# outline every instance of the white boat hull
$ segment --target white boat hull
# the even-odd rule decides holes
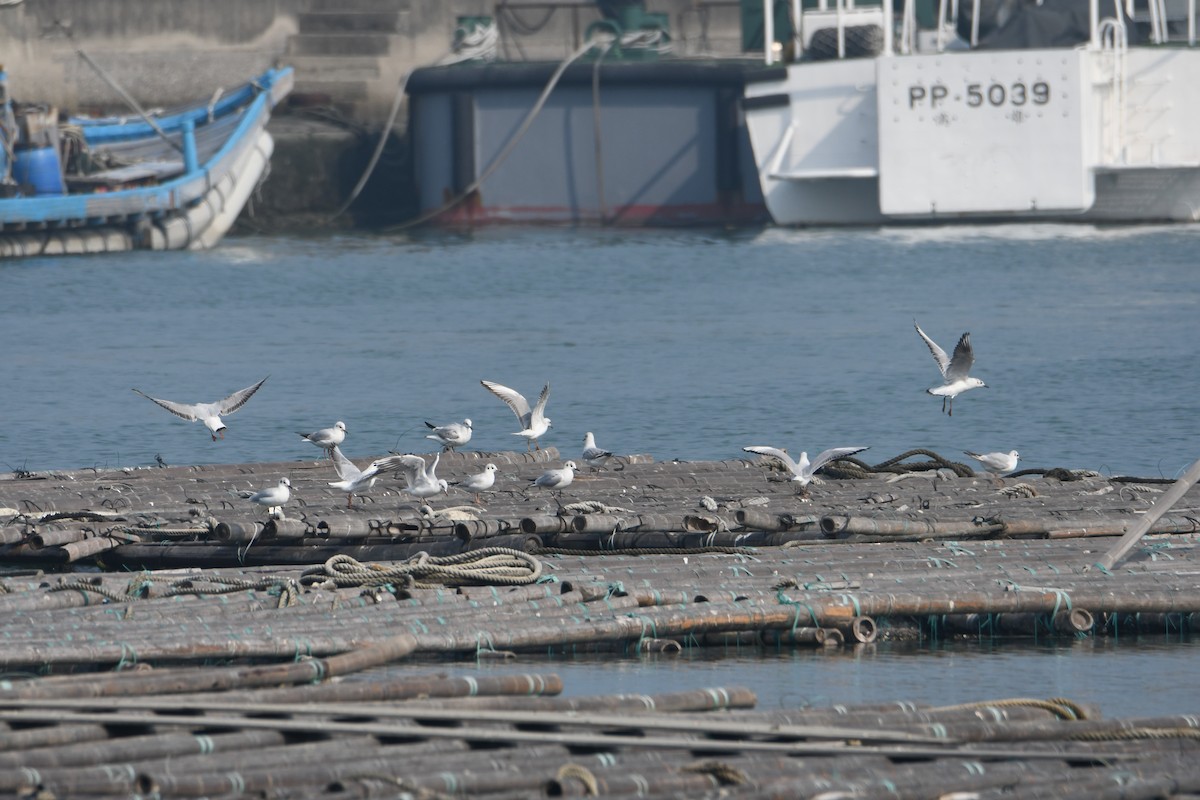
[[[1070,220],[1132,222],[1200,220],[1200,81],[1200,51],[1180,48],[1135,48],[1123,51],[1084,48],[962,52],[836,60],[789,65],[783,80],[753,83],[747,89],[746,120],[766,207],[776,223],[788,225],[830,225],[969,220]]]

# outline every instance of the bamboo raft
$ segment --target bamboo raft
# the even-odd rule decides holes
[[[439,469],[450,481],[496,462],[503,478],[478,506],[462,492],[422,508],[386,479],[348,509],[326,462],[76,472],[0,477],[0,637],[0,763],[0,793],[47,797],[498,797],[582,796],[721,797],[937,797],[960,791],[975,797],[1181,797],[1200,792],[1197,716],[1109,721],[1067,700],[1012,699],[951,707],[887,706],[762,712],[750,691],[734,687],[656,696],[559,697],[563,683],[554,675],[452,677],[380,671],[386,665],[536,653],[674,652],[704,646],[851,647],[883,638],[1187,635],[1199,618],[1197,490],[1188,491],[1119,565],[1099,569],[1100,556],[1146,514],[1167,483],[1057,471],[997,480],[935,458],[908,468],[846,464],[803,494],[765,462],[657,463],[645,456],[624,457],[608,471],[581,474],[560,497],[525,486],[559,455],[551,449],[537,454],[447,454]],[[242,495],[288,475],[301,498],[276,519],[251,506]]]

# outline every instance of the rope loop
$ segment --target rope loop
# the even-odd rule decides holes
[[[531,554],[510,548],[490,547],[442,557],[431,556],[423,550],[405,561],[390,565],[364,564],[347,555],[339,554],[330,558],[323,565],[306,570],[300,577],[301,586],[327,588],[331,583],[338,588],[392,585],[396,587],[434,588],[444,586],[485,585],[522,585],[538,583],[542,575],[543,563]]]

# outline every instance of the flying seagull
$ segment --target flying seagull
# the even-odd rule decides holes
[[[974,355],[968,332],[962,334],[951,357],[920,329],[914,320],[914,326],[917,332],[926,343],[944,379],[944,385],[927,389],[928,394],[943,397],[943,411],[952,416],[953,398],[970,389],[979,387],[988,388],[983,381],[968,374],[974,362]]]
[[[425,425],[433,431],[426,438],[439,442],[443,447],[443,451],[452,451],[456,448],[465,444],[472,438],[472,421],[468,417],[461,422],[452,422],[442,426],[438,426],[426,421]]]
[[[202,421],[210,432],[213,441],[223,437],[226,426],[220,416],[231,414],[240,409],[268,379],[264,378],[257,383],[236,392],[221,400],[209,403],[186,404],[155,398],[135,388],[131,390],[150,400],[178,417],[190,421]]]
[[[486,380],[480,380],[483,386],[502,400],[511,408],[522,426],[522,430],[513,434],[527,438],[527,450],[531,443],[540,451],[537,441],[551,426],[551,420],[543,416],[550,389],[549,382],[546,383],[535,406],[531,409],[525,397],[518,392],[506,386]]]
[[[791,458],[784,450],[767,446],[748,446],[743,448],[744,451],[775,458],[782,462],[792,474],[791,480],[800,483],[801,487],[806,487],[814,478],[814,474],[831,461],[846,457],[870,448],[867,447],[851,447],[833,448],[823,451],[810,463],[806,452],[802,452],[798,461]]]
[[[402,456],[390,456],[373,461],[365,470],[361,470],[342,453],[336,444],[329,449],[339,481],[328,483],[331,487],[339,489],[348,493],[347,507],[351,507],[354,494],[365,490],[373,486],[377,478],[383,473],[403,469]]]

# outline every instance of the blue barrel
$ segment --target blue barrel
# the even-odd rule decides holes
[[[64,185],[59,155],[56,148],[48,146],[46,147],[16,150],[13,168],[13,179],[19,184],[31,185],[36,195],[60,195],[64,193]]]

